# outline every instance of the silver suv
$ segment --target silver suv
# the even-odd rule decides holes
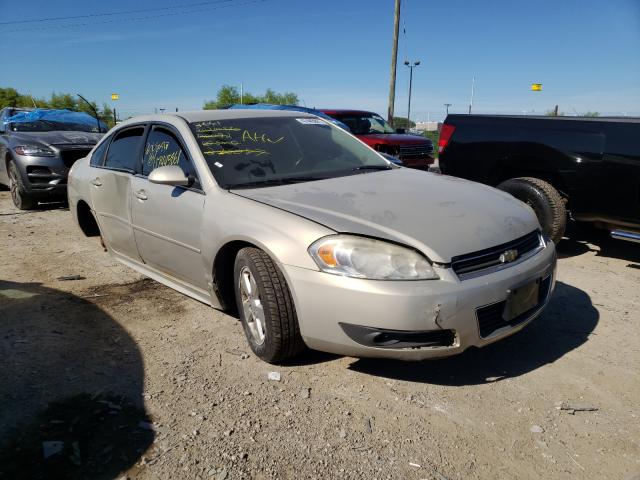
[[[70,168],[75,161],[86,156],[103,135],[106,130],[105,126],[86,114],[61,110],[10,108],[0,109],[0,184],[10,188],[13,202],[18,209],[25,210],[35,208],[39,201],[66,200],[67,176]]]

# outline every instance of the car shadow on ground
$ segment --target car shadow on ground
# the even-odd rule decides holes
[[[399,380],[455,386],[482,384],[520,376],[553,362],[587,342],[599,321],[599,314],[592,304],[589,295],[579,289],[561,282],[557,282],[555,291],[545,312],[519,333],[482,349],[472,348],[457,356],[438,360],[424,361],[415,363],[375,359],[358,359],[349,365],[349,369],[367,374]]]
[[[37,213],[44,211],[59,210],[68,210],[69,207],[67,201],[63,200],[57,201],[41,202],[31,209],[27,210],[19,210],[18,208],[14,207],[12,203],[10,205],[12,211],[6,212],[0,212],[0,216],[19,215],[25,215]],[[9,192],[6,192],[6,196],[10,198]],[[0,195],[4,195],[5,192],[0,192]]]
[[[578,256],[588,252],[595,252],[597,256],[621,259],[631,262],[627,267],[634,268],[640,268],[640,244],[611,238],[608,231],[595,229],[571,222],[568,225],[566,237],[558,244],[557,249],[560,258],[564,258]]]
[[[0,478],[59,479],[113,479],[135,464],[145,450],[152,444],[154,436],[142,399],[144,375],[142,358],[136,343],[119,324],[97,306],[80,297],[33,283],[19,283],[0,280],[0,407]]]

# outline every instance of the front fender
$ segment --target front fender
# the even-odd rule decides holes
[[[319,238],[336,232],[324,226],[289,212],[225,191],[218,191],[213,194],[209,191],[205,204],[202,233],[202,253],[204,264],[213,267],[214,261],[219,250],[230,242],[239,241],[251,244],[265,251],[276,263],[309,269],[318,270],[317,266],[306,249]],[[208,275],[212,277],[212,269],[208,268]]]

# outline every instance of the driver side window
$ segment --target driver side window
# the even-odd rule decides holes
[[[148,176],[155,169],[162,166],[173,165],[179,166],[183,171],[186,176],[194,179],[193,188],[199,189],[200,187],[195,169],[178,140],[170,131],[161,127],[154,127],[149,134],[145,147],[142,168],[142,176]]]

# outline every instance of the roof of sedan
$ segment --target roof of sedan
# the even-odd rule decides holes
[[[300,118],[304,117],[317,118],[316,116],[301,112],[278,110],[235,110],[223,109],[221,110],[212,110],[190,111],[172,113],[141,115],[132,117],[122,122],[118,123],[118,127],[126,126],[143,122],[151,122],[162,121],[169,122],[177,118],[180,118],[188,122],[199,122],[211,120],[219,120],[249,118],[297,117]]]
[[[207,110],[184,112],[179,112],[170,115],[181,117],[190,122],[194,122],[210,120],[217,120],[243,118],[285,117],[312,117],[312,115],[302,112],[279,110],[246,110],[242,109],[236,110],[224,109],[222,110]]]
[[[362,110],[344,109],[321,109],[319,110],[328,115],[376,115],[376,113],[374,112]]]

